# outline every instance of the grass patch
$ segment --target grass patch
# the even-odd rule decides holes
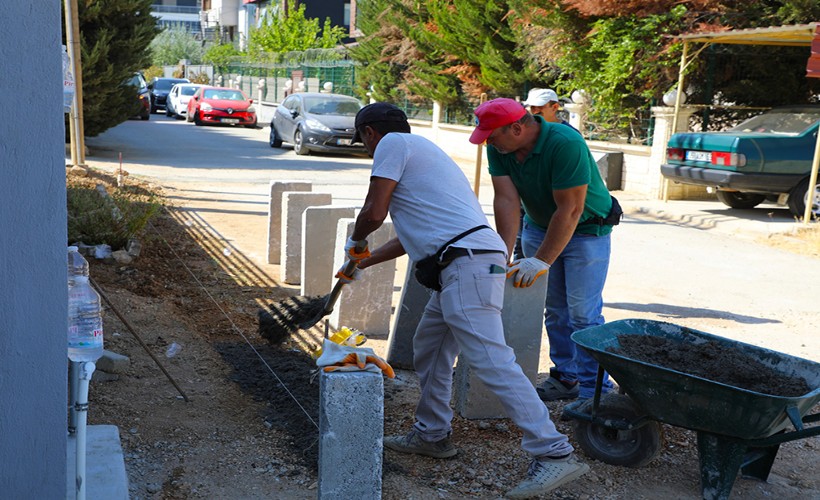
[[[793,232],[772,234],[765,240],[768,245],[795,253],[820,258],[820,223],[813,223],[808,226],[799,226]]]

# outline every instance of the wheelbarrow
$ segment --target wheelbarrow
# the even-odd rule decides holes
[[[808,426],[804,424],[820,422],[820,413],[806,415],[820,399],[820,364],[807,360],[668,323],[648,320],[626,319],[574,332],[571,338],[599,363],[596,390],[592,399],[573,403],[565,407],[563,416],[572,419],[576,440],[587,455],[613,465],[640,467],[653,459],[661,449],[661,423],[693,430],[697,433],[702,495],[707,500],[728,499],[739,470],[745,476],[766,482],[781,443],[820,435],[820,425]],[[711,341],[730,347],[786,376],[803,378],[813,390],[801,396],[787,397],[765,394],[717,382],[611,352],[606,349],[620,347],[619,335],[659,336],[681,343],[702,344]],[[605,370],[618,384],[622,393],[600,394]]]

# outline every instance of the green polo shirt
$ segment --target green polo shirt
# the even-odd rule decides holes
[[[536,145],[522,163],[517,162],[515,154],[502,154],[492,146],[486,146],[490,176],[509,176],[517,189],[523,205],[527,222],[545,230],[557,208],[552,191],[588,185],[584,211],[580,218],[576,233],[599,235],[610,234],[613,226],[583,225],[584,221],[594,216],[606,217],[611,208],[611,197],[602,179],[597,166],[582,136],[570,127],[561,124],[545,122],[541,117],[535,116],[541,128]]]

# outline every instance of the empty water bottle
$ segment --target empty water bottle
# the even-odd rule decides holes
[[[88,276],[75,276],[68,290],[68,356],[71,361],[81,362],[94,361],[98,360],[103,354],[103,333],[101,307],[101,301],[100,297],[90,284]]]
[[[68,282],[69,286],[72,285],[76,276],[89,276],[89,265],[87,261],[79,251],[77,246],[68,246]]]

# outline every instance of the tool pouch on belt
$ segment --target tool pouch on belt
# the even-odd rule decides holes
[[[429,289],[440,292],[441,288],[439,278],[441,270],[445,268],[448,263],[441,263],[441,255],[448,246],[468,235],[483,228],[490,228],[486,225],[481,225],[470,229],[460,234],[446,243],[434,254],[416,262],[414,275],[417,281],[422,285]]]
[[[614,226],[619,224],[624,213],[617,199],[613,196],[611,196],[612,204],[610,211],[606,217],[601,217],[595,216],[585,220],[585,221],[579,223],[578,226],[591,225],[599,225],[597,226],[607,225]]]

